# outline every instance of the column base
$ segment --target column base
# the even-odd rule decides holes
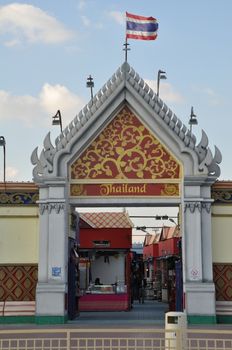
[[[51,324],[63,324],[67,323],[68,319],[68,317],[67,315],[63,316],[48,316],[45,315],[41,316],[36,316],[35,319],[35,323],[38,324],[42,325]]]
[[[185,287],[185,305],[187,314],[190,319],[212,319],[216,319],[215,295],[215,287],[213,283],[207,282],[201,282],[197,281],[195,282],[186,282]]]
[[[67,313],[65,302],[66,297],[66,284],[60,283],[56,283],[38,283],[36,290],[36,318],[42,319],[44,316],[47,320],[48,318],[55,319],[61,319],[61,320],[65,318]]]
[[[187,316],[188,324],[217,324],[217,318],[216,316],[206,315],[189,315]]]

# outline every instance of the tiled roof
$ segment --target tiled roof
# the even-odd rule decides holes
[[[178,227],[179,226],[173,226],[171,227],[163,227],[162,230],[161,239],[164,240],[169,239],[175,237],[180,237],[180,231]]]
[[[132,228],[133,224],[130,219],[128,215],[124,212],[87,212],[83,213],[79,213],[81,219],[85,221],[93,228]]]
[[[154,233],[156,234],[150,233],[152,234],[148,234],[145,236],[144,245],[144,246],[154,244],[158,242],[160,238],[161,233]]]

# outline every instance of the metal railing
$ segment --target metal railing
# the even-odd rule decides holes
[[[232,330],[212,330],[188,329],[186,335],[181,331],[175,332],[162,329],[98,329],[74,329],[42,329],[0,330],[0,350],[219,350],[232,349]]]

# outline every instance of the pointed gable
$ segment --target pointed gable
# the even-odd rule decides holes
[[[141,122],[126,105],[112,121],[84,152],[81,156],[72,163],[71,168],[71,179],[86,179],[90,180],[105,179],[170,179],[180,179],[180,165],[159,141]]]

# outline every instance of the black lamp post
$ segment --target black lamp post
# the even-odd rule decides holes
[[[93,102],[93,91],[94,83],[93,79],[91,75],[89,75],[88,79],[87,77],[86,87],[89,88],[90,88],[91,95],[91,99]]]
[[[6,149],[5,145],[6,147],[6,142],[4,136],[0,136],[0,146],[4,147],[3,148],[4,165],[3,170],[3,180],[5,184],[6,178]]]
[[[155,220],[168,220],[176,225],[177,225],[177,222],[173,219],[176,218],[178,221],[178,217],[173,217],[171,216],[165,215],[161,216],[157,215],[155,216]]]
[[[194,114],[193,107],[191,107],[191,112],[189,121],[190,129],[190,133],[192,133],[192,127],[193,125],[197,125],[198,123],[196,115]]]
[[[60,125],[60,129],[62,134],[62,119],[60,110],[58,110],[56,114],[54,114],[56,115],[51,118],[53,118],[52,123],[52,125]]]
[[[160,80],[163,79],[167,79],[166,72],[161,70],[158,70],[157,85],[157,95],[159,98],[159,94]]]

